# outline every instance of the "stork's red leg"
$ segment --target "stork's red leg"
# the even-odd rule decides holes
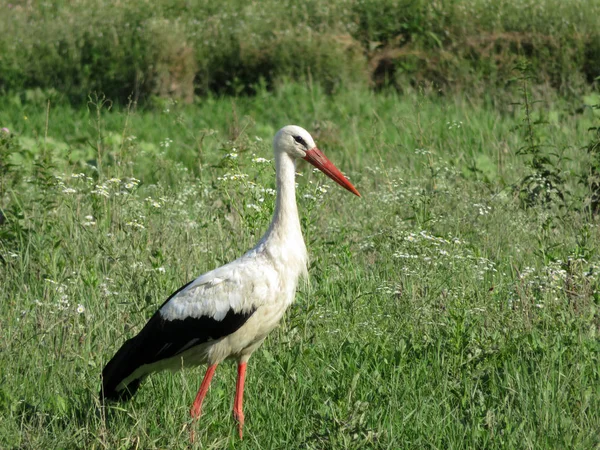
[[[194,402],[190,410],[190,414],[193,419],[198,419],[201,414],[201,409],[203,401],[206,395],[213,376],[217,366],[217,364],[214,364],[208,367]]]
[[[233,412],[234,417],[238,423],[238,428],[240,439],[243,439],[243,427],[244,423],[243,404],[243,395],[246,369],[247,363],[243,362],[238,364],[238,375],[236,385],[236,391]]]

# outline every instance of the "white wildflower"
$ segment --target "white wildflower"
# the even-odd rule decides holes
[[[108,198],[110,197],[110,194],[107,187],[104,185],[96,185],[95,189],[90,192],[93,194],[94,194]]]
[[[145,229],[145,227],[144,225],[140,223],[135,220],[126,223],[126,226],[129,226],[135,228],[141,229]]]
[[[173,142],[174,141],[169,138],[165,138],[165,140],[159,143],[160,147],[167,148],[171,147],[170,146]]]
[[[149,197],[144,200],[149,203],[152,207],[157,208],[161,208],[162,204],[157,201]]]

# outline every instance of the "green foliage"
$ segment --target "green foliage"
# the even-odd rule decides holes
[[[592,136],[587,146],[587,152],[591,158],[589,170],[584,173],[581,179],[582,183],[588,190],[585,200],[586,205],[593,214],[598,214],[600,211],[600,125],[588,128]],[[600,96],[596,95],[589,97],[590,102],[587,106],[596,112],[596,124],[600,123]]]
[[[97,92],[123,104],[130,98],[141,100],[157,95],[191,101],[194,95],[207,93],[256,94],[262,85],[271,89],[283,80],[309,81],[325,88],[328,92],[370,83],[379,86],[390,84],[402,90],[424,84],[450,91],[482,91],[490,86],[503,86],[519,56],[528,57],[540,81],[567,93],[587,82],[593,83],[600,67],[599,34],[595,18],[600,14],[599,3],[593,0],[528,2],[473,0],[427,2],[422,0],[338,0],[324,4],[317,1],[273,0],[252,3],[230,0],[216,4],[209,1],[186,2],[175,0],[114,2],[105,0],[61,1],[34,1],[8,3],[0,16],[0,92],[20,93],[29,90],[55,91],[63,98],[82,103],[90,93]]]
[[[530,83],[533,78],[531,67],[527,60],[523,60],[515,67],[519,74],[517,79],[522,97],[522,102],[516,103],[524,108],[522,123],[517,128],[521,130],[525,143],[516,153],[525,157],[525,163],[530,169],[529,173],[521,179],[515,187],[523,206],[529,207],[539,204],[547,207],[562,206],[565,200],[565,183],[562,173],[560,156],[547,150],[548,144],[542,141],[538,131],[540,126],[544,126],[546,122],[541,119],[534,120],[534,114],[533,107],[535,103],[531,98],[531,94],[529,90]]]
[[[4,179],[2,204],[8,220],[0,226],[0,448],[189,448],[189,408],[202,376],[202,369],[150,376],[132,402],[101,408],[97,398],[101,368],[124,340],[132,336],[172,291],[195,276],[235,258],[257,242],[272,215],[274,182],[270,140],[278,127],[291,122],[308,127],[325,153],[349,176],[364,196],[358,200],[306,165],[298,165],[298,202],[311,261],[310,284],[303,285],[284,320],[250,361],[247,380],[245,440],[239,442],[231,414],[235,366],[220,365],[196,429],[197,448],[289,448],[593,448],[600,443],[600,348],[598,343],[600,270],[599,231],[594,218],[573,201],[564,203],[565,220],[548,220],[551,210],[538,204],[525,208],[508,191],[533,169],[517,151],[525,139],[513,130],[524,118],[493,106],[495,99],[465,100],[464,96],[401,96],[395,92],[374,93],[366,89],[342,90],[327,97],[318,85],[283,84],[250,98],[207,98],[193,106],[158,100],[150,111],[110,104],[100,95],[81,109],[29,99],[0,98],[0,126],[11,130],[0,146]],[[577,178],[590,167],[581,148],[596,120],[590,109],[573,116],[573,106],[554,96],[546,109],[549,123],[535,130],[539,138],[565,150],[563,184],[577,199],[589,191]]]

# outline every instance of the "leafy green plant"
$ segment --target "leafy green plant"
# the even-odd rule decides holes
[[[589,128],[589,132],[593,134],[587,146],[587,152],[591,159],[591,163],[588,169],[581,178],[581,182],[589,190],[585,200],[586,205],[594,216],[600,212],[600,124]],[[595,110],[600,111],[600,104],[590,105]],[[600,122],[600,117],[598,121]]]
[[[517,150],[517,155],[522,156],[530,172],[520,180],[514,187],[522,206],[529,207],[538,204],[545,206],[560,206],[565,200],[565,181],[562,174],[561,163],[561,156],[555,153],[550,153],[546,150],[549,146],[543,142],[537,130],[546,123],[542,118],[534,119],[533,107],[535,102],[531,97],[529,86],[534,77],[529,63],[524,59],[514,68],[519,74],[516,80],[519,84],[522,101],[518,103],[524,110],[521,124],[516,127],[521,131],[525,144]]]

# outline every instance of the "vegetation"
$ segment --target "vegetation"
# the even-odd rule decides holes
[[[527,108],[517,84],[500,109],[492,98],[478,101],[355,89],[326,96],[318,86],[284,84],[271,93],[264,90],[250,98],[207,98],[193,107],[170,102],[150,110],[114,106],[96,97],[83,109],[4,97],[0,117],[0,163],[3,223],[0,227],[0,330],[0,448],[188,448],[188,409],[202,376],[202,369],[152,376],[130,403],[101,408],[97,396],[101,367],[123,341],[137,331],[169,293],[195,276],[234,258],[253,245],[267,226],[274,204],[270,138],[279,126],[297,122],[312,130],[327,155],[347,172],[364,197],[355,198],[305,166],[299,168],[299,203],[311,259],[311,283],[303,286],[284,321],[252,359],[248,373],[245,440],[239,442],[230,412],[236,368],[224,364],[211,388],[197,432],[197,447],[284,448],[591,448],[600,445],[599,230],[589,205],[591,189],[582,181],[596,155],[586,147],[598,137],[587,130],[599,124],[593,108],[574,115],[571,104],[549,94],[547,99],[530,98]],[[561,201],[522,202],[525,181],[535,170],[527,134],[533,132],[540,152],[558,151],[561,157],[548,160],[560,174]]]
[[[190,102],[194,95],[215,92],[234,94],[254,93],[263,86],[271,88],[286,79],[315,82],[331,93],[342,86],[368,85],[380,86],[391,85],[400,90],[422,84],[446,91],[468,90],[472,94],[480,94],[491,86],[505,86],[518,57],[528,57],[540,83],[550,85],[568,95],[600,75],[600,31],[597,25],[600,3],[595,0],[541,0],[521,2],[510,0],[337,0],[324,3],[319,1],[271,0],[256,2],[233,0],[221,2],[176,0],[115,2],[106,0],[52,1],[16,0],[3,6],[0,16],[0,91],[21,93],[28,89],[41,89],[46,96],[84,103],[89,92],[101,93],[125,105],[129,96],[139,101],[152,95],[173,96]]]
[[[0,449],[75,448],[600,448],[600,95],[597,88],[600,64],[600,3],[594,0],[518,2],[507,0],[371,0],[227,2],[190,1],[20,0],[3,4],[0,19]],[[199,274],[234,259],[257,242],[271,218],[275,193],[270,139],[279,127],[291,123],[304,126],[364,195],[358,200],[306,166],[298,166],[298,200],[311,261],[310,276],[283,322],[251,360],[248,372],[245,439],[239,442],[231,414],[235,368],[224,363],[212,385],[191,446],[189,410],[203,369],[153,375],[130,403],[101,406],[98,399],[101,369],[123,341],[132,336],[170,293]]]

